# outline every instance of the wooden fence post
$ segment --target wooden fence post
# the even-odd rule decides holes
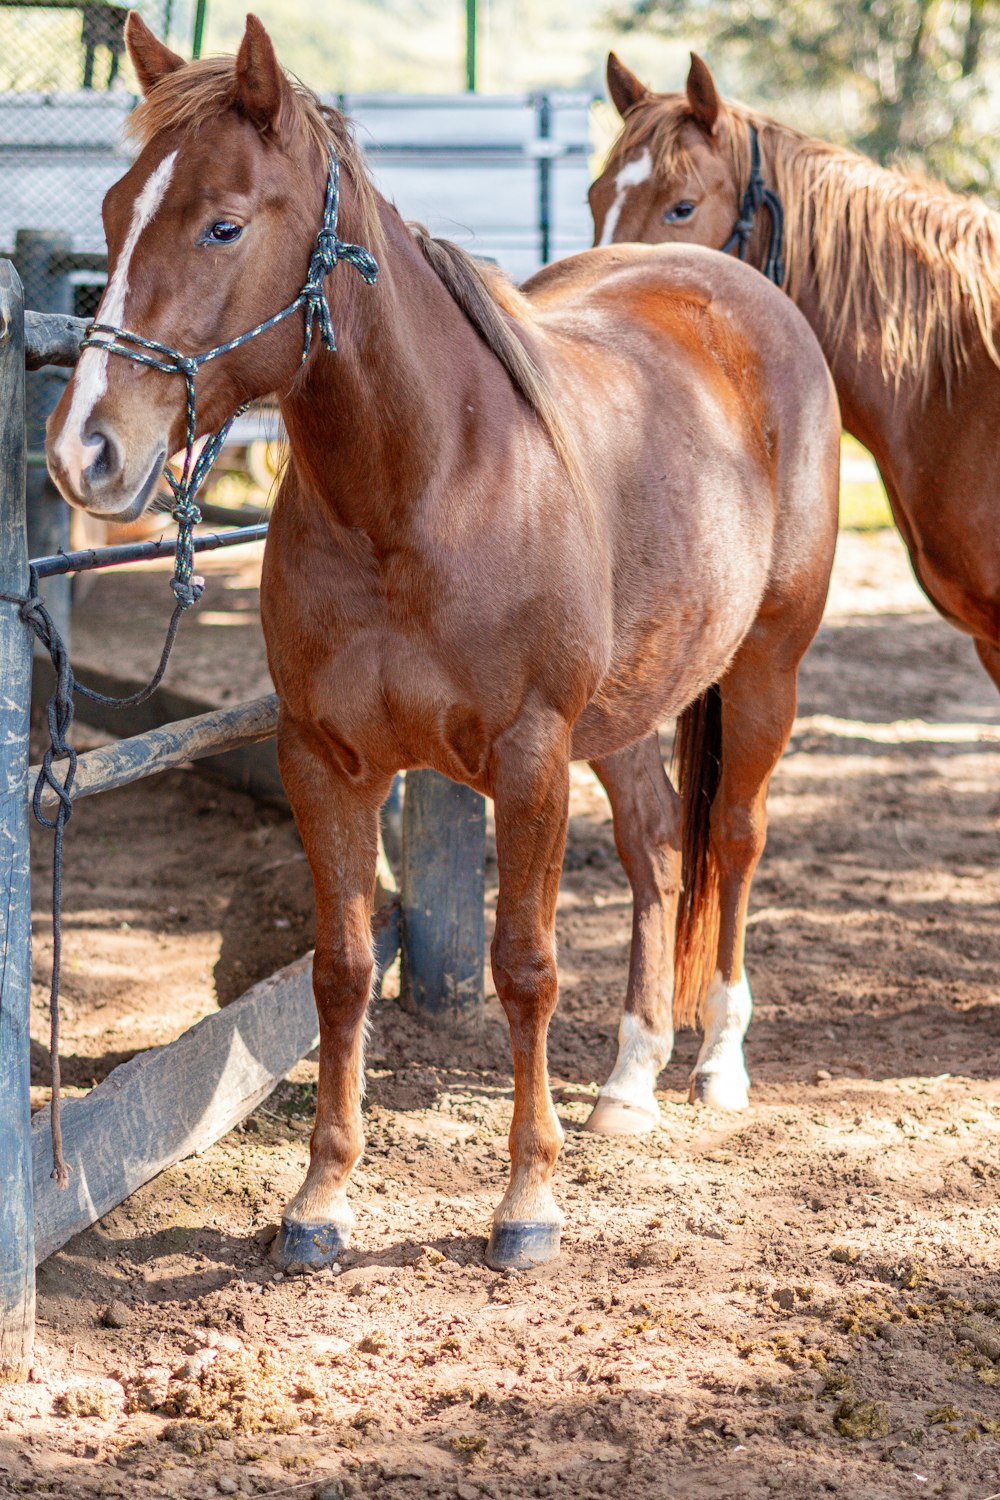
[[[27,787],[29,714],[32,662],[32,635],[19,617],[18,605],[0,601],[0,1379],[23,1378],[31,1364],[35,1303],[30,1111],[30,878]],[[22,287],[12,263],[0,259],[0,592],[24,596],[28,585],[28,558],[25,523],[25,370]]]
[[[438,1024],[454,1021],[473,1024],[481,1019],[483,1007],[485,804],[484,797],[432,771],[407,772],[404,797],[401,896],[402,922],[402,987],[404,1000],[413,1010]]]
[[[26,503],[29,557],[47,556],[70,547],[70,508],[61,497],[48,474],[44,460],[45,422],[64,390],[70,372],[50,367],[28,376],[26,388],[28,466],[26,484]],[[73,248],[70,239],[47,231],[20,231],[16,234],[14,260],[22,282],[24,306],[41,313],[68,315],[73,311],[69,261]],[[50,580],[45,588],[46,603],[65,642],[70,645],[70,608],[72,581],[68,576]]]

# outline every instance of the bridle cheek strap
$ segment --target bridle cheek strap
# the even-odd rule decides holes
[[[378,264],[367,249],[341,240],[337,232],[340,200],[338,159],[331,148],[322,222],[308,265],[306,280],[298,296],[281,311],[227,342],[196,355],[186,355],[169,346],[117,326],[95,323],[89,326],[80,347],[96,349],[166,373],[180,373],[185,380],[186,432],[184,460],[180,480],[167,467],[163,471],[174,497],[173,515],[178,527],[174,573],[171,584],[179,609],[184,610],[199,599],[205,582],[193,573],[192,534],[202,515],[195,500],[237,419],[249,409],[251,400],[244,401],[213,435],[209,436],[195,459],[197,421],[195,379],[198,368],[252,341],[303,308],[306,326],[300,365],[304,365],[312,349],[314,324],[318,323],[321,340],[330,353],[337,352],[334,331],[324,280],[341,260],[353,266],[370,286],[377,280]]]
[[[782,286],[784,279],[783,246],[784,234],[784,212],[782,203],[776,192],[766,186],[762,174],[759,142],[757,132],[753,125],[748,125],[751,147],[751,167],[749,180],[740,208],[740,216],[729,238],[722,247],[723,254],[737,248],[739,259],[745,261],[756,215],[763,207],[769,212],[771,228],[768,250],[762,273],[778,286]]]

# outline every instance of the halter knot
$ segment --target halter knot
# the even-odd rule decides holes
[[[762,171],[759,141],[756,129],[749,124],[751,159],[749,179],[740,208],[740,216],[722,250],[724,254],[736,248],[739,258],[745,262],[756,215],[762,208],[768,209],[771,225],[771,232],[763,274],[780,287],[784,280],[783,248],[784,212],[779,195],[765,185]]]

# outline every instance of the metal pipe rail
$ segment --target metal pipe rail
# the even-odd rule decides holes
[[[39,579],[71,573],[89,571],[172,556],[175,544],[173,538],[164,537],[153,541],[58,553],[31,561]],[[197,553],[264,540],[268,529],[267,522],[221,532],[195,535],[192,549]]]

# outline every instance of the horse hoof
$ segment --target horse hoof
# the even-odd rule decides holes
[[[695,1072],[690,1077],[689,1102],[732,1112],[744,1110],[749,1106],[749,1084],[745,1078],[733,1077],[715,1073],[706,1075]]]
[[[304,1274],[332,1264],[347,1246],[348,1236],[337,1225],[330,1223],[313,1223],[283,1219],[269,1255],[270,1261],[288,1275]]]
[[[486,1253],[486,1263],[493,1270],[517,1270],[528,1269],[552,1259],[559,1254],[561,1226],[553,1223],[514,1221],[494,1222]]]
[[[584,1130],[604,1136],[630,1136],[645,1133],[657,1128],[661,1122],[658,1105],[651,1108],[618,1099],[599,1095],[591,1114],[583,1126]]]

